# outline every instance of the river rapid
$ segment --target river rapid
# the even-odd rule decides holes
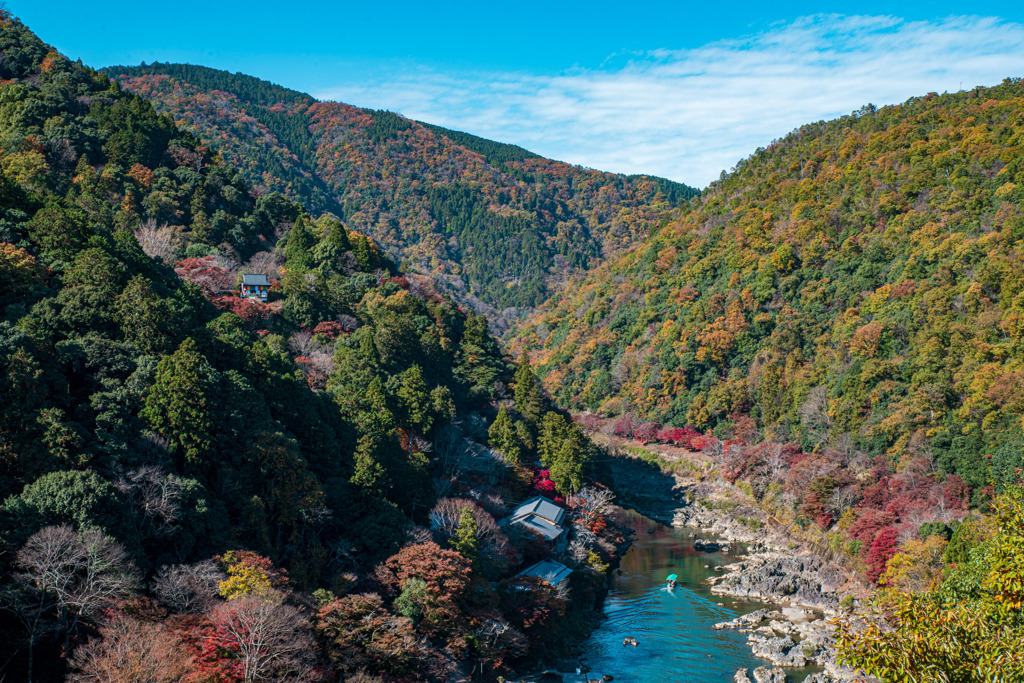
[[[705,579],[718,574],[714,568],[736,561],[739,556],[719,552],[707,553],[693,549],[694,530],[668,527],[630,510],[622,512],[618,522],[635,530],[634,542],[623,557],[604,605],[604,620],[584,644],[580,660],[594,672],[612,675],[618,683],[689,682],[732,683],[737,669],[764,666],[767,662],[753,656],[743,634],[731,629],[713,630],[712,625],[767,606],[761,603],[713,595]],[[788,670],[790,680],[799,681],[814,669]],[[666,577],[673,572],[679,576],[677,588],[666,589]],[[622,644],[625,638],[636,638],[637,646]]]

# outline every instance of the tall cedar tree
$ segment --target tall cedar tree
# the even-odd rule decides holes
[[[168,440],[168,450],[176,458],[179,470],[205,472],[212,447],[215,427],[212,396],[215,371],[199,350],[194,338],[186,338],[176,351],[159,362],[154,382],[147,395],[141,415],[156,432]]]
[[[524,417],[529,425],[534,429],[538,428],[544,411],[544,402],[539,390],[533,370],[528,359],[524,355],[515,374],[514,402],[516,410]]]

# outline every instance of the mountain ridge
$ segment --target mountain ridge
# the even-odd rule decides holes
[[[188,65],[157,64],[137,67],[109,67],[105,70],[126,88],[143,95],[235,164],[259,189],[278,190],[303,202],[315,213],[331,212],[354,228],[373,236],[396,260],[446,281],[452,294],[497,318],[512,319],[541,302],[571,275],[588,269],[608,255],[640,239],[667,209],[699,193],[693,188],[660,178],[605,173],[548,160],[520,147],[407,119],[392,112],[368,110],[336,102],[320,102],[309,96],[252,77]]]

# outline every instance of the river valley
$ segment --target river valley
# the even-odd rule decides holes
[[[622,511],[620,522],[636,531],[635,541],[623,558],[604,606],[605,620],[586,642],[581,659],[592,671],[610,674],[623,683],[647,683],[655,681],[681,681],[732,682],[737,669],[750,669],[771,664],[754,656],[743,633],[731,629],[715,630],[713,625],[769,606],[760,602],[713,595],[706,580],[723,572],[714,569],[739,560],[741,556],[720,552],[705,553],[693,549],[695,530],[665,526],[634,511]],[[806,668],[787,670],[790,680],[799,681],[817,669]],[[671,573],[679,574],[679,582],[675,589],[667,590],[665,579]],[[623,645],[625,638],[637,638],[637,646]]]

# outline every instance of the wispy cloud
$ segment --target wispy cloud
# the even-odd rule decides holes
[[[571,71],[555,75],[482,72],[445,73],[423,67],[394,69],[319,92],[316,97],[397,111],[407,116],[502,141],[513,142],[549,157],[609,171],[656,174],[702,187],[749,153],[805,123],[848,113],[869,102],[879,105],[897,103],[915,95],[996,84],[1006,77],[1024,75],[1024,26],[995,18],[955,17],[925,22],[908,22],[895,17],[818,15],[775,26],[759,34],[685,50],[661,50],[610,57],[600,69]]]

